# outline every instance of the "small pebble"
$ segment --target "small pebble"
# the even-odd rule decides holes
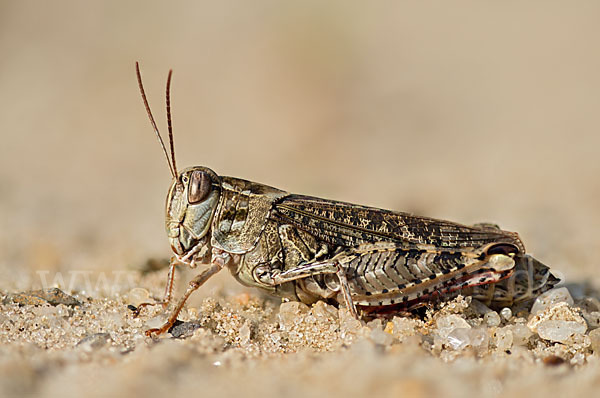
[[[382,329],[380,328],[376,328],[372,329],[369,336],[371,341],[376,344],[385,346],[391,344],[392,340],[393,342],[393,337]]]
[[[375,319],[367,323],[367,327],[368,327],[372,330],[378,329],[382,329],[384,328],[382,319],[378,319],[380,318],[376,319]]]
[[[506,307],[500,311],[500,315],[505,321],[509,321],[512,317],[512,311],[510,308]]]
[[[557,302],[529,320],[527,326],[532,332],[537,333],[542,338],[546,340],[566,343],[567,341],[571,341],[570,336],[574,337],[579,336],[587,330],[587,324],[585,320],[582,316],[580,310],[573,308],[566,302]]]
[[[500,317],[497,312],[493,311],[490,311],[484,315],[484,321],[488,327],[494,327],[499,326],[501,322]]]
[[[591,345],[592,349],[596,355],[600,354],[600,329],[595,329],[589,332],[589,337],[591,341]]]
[[[333,306],[328,304],[323,301],[318,301],[312,306],[311,311],[315,318],[320,321],[325,322],[337,319],[338,314],[338,310]]]
[[[459,350],[471,345],[471,338],[470,329],[466,328],[456,328],[451,331],[446,338],[446,342],[455,350]]]
[[[537,297],[531,309],[531,314],[536,315],[553,306],[554,304],[562,302],[566,303],[571,306],[574,304],[573,298],[566,287],[552,289],[548,291]]]
[[[159,328],[164,324],[166,320],[166,316],[163,314],[161,314],[147,320],[146,324],[147,328]]]
[[[586,326],[574,321],[554,320],[546,320],[537,325],[537,333],[542,339],[555,342],[567,343],[573,339],[577,335],[583,334],[586,330]]]
[[[140,304],[150,302],[151,300],[149,291],[146,289],[137,287],[130,290],[127,294],[127,298],[128,304],[137,307],[139,307]]]
[[[529,339],[533,334],[527,326],[520,324],[512,325],[513,343],[514,345],[523,346],[528,345]]]
[[[489,336],[488,331],[484,328],[478,327],[480,328],[474,328],[470,329],[470,343],[477,353],[482,354],[486,353],[488,349],[489,345]]]
[[[436,320],[437,332],[442,338],[446,338],[453,330],[460,328],[470,329],[471,327],[466,321],[466,320],[459,316],[454,314],[451,314],[440,318]]]
[[[284,302],[280,305],[279,314],[280,321],[284,324],[292,324],[305,315],[309,310],[308,306],[302,303],[294,301],[290,301],[288,302]]]
[[[349,334],[355,334],[359,332],[363,325],[363,323],[352,316],[349,311],[343,309],[339,309],[339,315],[340,329],[342,333],[342,339]]]
[[[473,299],[470,304],[470,308],[478,315],[484,315],[492,310],[487,306],[478,300],[477,299]]]
[[[187,322],[183,322],[177,321],[174,326],[169,329],[169,333],[176,338],[183,338],[191,336],[194,332],[196,330],[202,327],[200,323],[196,321]]]
[[[48,303],[54,306],[61,304],[68,306],[81,306],[80,302],[72,296],[65,293],[61,290],[57,288],[51,288],[49,289],[36,290],[13,294],[9,294],[3,301],[4,304],[13,303],[21,305],[40,305]]]
[[[565,361],[564,359],[558,356],[554,355],[550,355],[543,358],[543,363],[548,366],[557,366],[562,364],[566,362]]]
[[[87,352],[91,352],[100,349],[111,341],[111,336],[107,333],[97,333],[86,337],[79,341],[76,346],[81,349]]]
[[[245,345],[249,343],[251,339],[252,335],[252,330],[250,322],[247,319],[246,321],[239,330],[239,333],[240,343]]]
[[[513,343],[513,333],[510,327],[504,327],[496,330],[495,335],[495,343],[498,350],[503,351],[507,351],[512,347]]]
[[[418,328],[423,326],[423,321],[404,317],[397,316],[392,319],[391,324],[391,332],[394,337],[402,341],[411,336],[414,336],[417,332]]]
[[[590,312],[585,312],[584,310],[583,315],[590,328],[596,328],[600,327],[600,312],[596,311]]]

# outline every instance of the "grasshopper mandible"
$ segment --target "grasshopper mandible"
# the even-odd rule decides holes
[[[172,326],[189,296],[213,275],[226,267],[241,284],[259,288],[277,296],[310,304],[320,300],[343,304],[355,316],[386,314],[409,310],[425,303],[459,294],[469,294],[490,304],[507,305],[532,298],[555,285],[558,281],[547,267],[528,255],[517,233],[505,231],[492,224],[463,225],[452,222],[320,198],[294,194],[262,184],[237,178],[220,176],[207,167],[197,166],[178,171],[175,159],[170,107],[171,70],[167,77],[166,102],[170,157],[153,117],[144,90],[138,63],[136,73],[141,94],[149,118],[166,158],[173,178],[166,200],[166,230],[174,255],[171,260],[163,306],[171,301],[175,269],[177,265],[195,266],[200,263],[209,263],[209,267],[193,279],[163,326],[146,331],[147,335],[164,333]]]

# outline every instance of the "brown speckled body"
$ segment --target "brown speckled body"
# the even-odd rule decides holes
[[[526,257],[523,245],[517,234],[488,225],[470,226],[403,213],[288,193],[265,185],[231,177],[219,177],[207,168],[193,168],[182,171],[182,175],[199,170],[212,176],[214,192],[219,195],[205,239],[187,240],[179,254],[184,255],[199,245],[209,246],[213,253],[229,256],[224,262],[237,280],[245,285],[260,288],[274,295],[311,304],[320,299],[342,302],[340,280],[335,271],[337,265],[345,275],[353,304],[359,307],[390,307],[404,304],[409,307],[416,303],[440,299],[457,291],[468,292],[476,287],[498,283],[511,275],[516,261]],[[296,270],[324,263],[333,265],[295,275]],[[500,246],[509,252],[489,253],[491,248]],[[173,220],[168,218],[167,229],[172,228]],[[200,219],[194,213],[190,205],[192,219]],[[175,182],[170,192],[178,191]],[[289,273],[295,276],[281,278]],[[185,216],[179,223],[185,224]]]
[[[498,300],[505,302],[532,296],[554,285],[557,281],[545,266],[529,257],[518,235],[489,224],[471,226],[398,212],[290,193],[266,185],[232,177],[221,177],[209,168],[197,166],[178,172],[176,166],[170,112],[170,71],[167,81],[167,117],[171,154],[170,158],[149,108],[144,91],[138,65],[136,64],[138,82],[148,115],[165,153],[173,179],[166,202],[166,230],[174,255],[171,263],[164,304],[170,301],[176,264],[195,265],[210,259],[210,266],[190,282],[188,289],[162,328],[148,330],[146,334],[163,333],[172,326],[190,294],[223,268],[228,268],[239,282],[285,298],[310,303],[323,299],[344,303],[353,316],[359,317],[357,307],[368,313],[409,309],[414,306],[461,292],[489,297],[490,305]],[[526,267],[534,277],[523,278],[522,272]],[[480,287],[497,285],[498,289],[485,289]],[[514,276],[512,282],[504,282]]]

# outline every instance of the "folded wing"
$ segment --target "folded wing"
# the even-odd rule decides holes
[[[387,241],[423,246],[432,245],[440,249],[446,248],[450,251],[480,247],[492,243],[507,243],[515,245],[521,252],[525,252],[524,246],[516,233],[505,231],[489,226],[467,226],[452,222],[386,210],[302,195],[289,195],[274,203],[270,217],[295,226],[330,244],[348,247],[353,247],[359,244]]]

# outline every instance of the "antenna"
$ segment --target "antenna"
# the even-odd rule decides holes
[[[149,118],[152,126],[155,132],[167,160],[170,172],[176,180],[177,177],[174,166],[174,157],[171,161],[158,128],[151,111],[144,89],[141,75],[138,62],[136,62],[136,72],[138,83],[143,101]],[[174,152],[172,134],[170,124],[170,116],[168,116],[169,122],[169,132],[171,147],[171,152],[173,156]],[[171,71],[169,77],[167,84],[167,92],[170,85],[170,81]],[[170,114],[170,110],[168,110],[168,114]],[[166,100],[169,102],[169,99]]]
[[[175,175],[178,175],[177,170],[175,158],[174,142],[173,135],[172,122],[170,102],[170,87],[172,75],[172,70],[169,70],[167,81],[166,92],[166,108],[168,129],[170,150],[171,150],[171,157],[173,168]]]

